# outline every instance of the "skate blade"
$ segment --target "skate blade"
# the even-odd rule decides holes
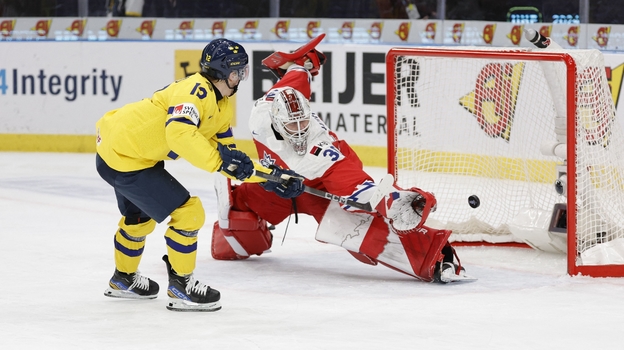
[[[221,305],[219,301],[211,303],[202,304],[180,299],[169,298],[167,309],[172,311],[191,312],[210,312],[217,311],[221,309]]]
[[[157,294],[153,295],[142,296],[130,291],[122,290],[118,290],[110,288],[109,288],[105,290],[104,295],[108,297],[118,298],[129,299],[154,299],[158,296]]]
[[[477,278],[466,275],[452,275],[445,278],[444,277],[445,282],[443,283],[452,283],[463,282],[465,283],[470,282],[474,282],[478,280]]]

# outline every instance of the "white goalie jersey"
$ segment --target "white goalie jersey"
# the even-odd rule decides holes
[[[305,185],[343,196],[348,196],[353,200],[360,202],[367,202],[375,188],[375,184],[370,176],[364,171],[360,159],[344,140],[340,140],[315,113],[310,113],[309,130],[305,152],[298,154],[289,142],[282,137],[274,128],[272,124],[271,112],[272,104],[277,92],[289,87],[301,92],[305,98],[310,99],[310,73],[303,67],[296,65],[291,65],[282,79],[275,84],[264,96],[256,101],[252,110],[249,122],[249,127],[257,149],[260,163],[264,166],[277,165],[283,168],[291,169],[306,178]],[[343,209],[352,210],[349,206],[344,206]]]
[[[309,128],[309,135],[306,154],[302,156],[298,155],[289,143],[281,137],[282,136],[273,129],[270,114],[273,93],[269,92],[266,96],[257,101],[253,107],[249,125],[251,131],[259,153],[260,162],[263,166],[278,165],[282,167],[292,169],[307,179],[313,180],[322,177],[325,172],[336,163],[346,158],[333,144],[338,139],[328,129],[323,122],[315,113],[311,113]]]

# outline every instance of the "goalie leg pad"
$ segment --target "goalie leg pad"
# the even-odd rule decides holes
[[[451,231],[434,229],[423,225],[415,231],[417,232],[405,235],[398,235],[407,255],[414,272],[421,280],[429,282],[434,280],[436,264],[442,262],[444,258],[442,251],[448,241]]]
[[[366,255],[361,253],[357,253],[350,250],[347,250],[354,258],[363,263],[375,266],[376,264],[377,266],[377,261]]]
[[[438,230],[423,226],[408,234],[402,235],[397,234],[386,222],[382,216],[363,213],[350,213],[343,210],[335,203],[331,203],[320,224],[316,234],[316,240],[340,246],[348,250],[357,259],[365,263],[379,263],[393,269],[428,282],[433,280],[436,263],[443,261],[442,249],[446,244],[452,231],[444,230]]]
[[[214,259],[221,260],[239,260],[246,259],[252,255],[260,255],[269,250],[272,244],[272,236],[268,228],[268,224],[265,220],[261,219],[253,212],[244,212],[231,210],[229,214],[229,228],[221,228],[218,221],[214,223],[213,228],[211,252]]]
[[[215,175],[214,183],[215,191],[217,199],[217,206],[219,223],[221,227],[228,228],[229,226],[229,213],[231,208],[234,201],[233,198],[231,180],[220,174]]]
[[[442,251],[446,244],[451,233],[449,230],[439,230],[423,226],[419,227],[415,232],[408,234],[397,234],[383,221],[381,217],[377,217],[369,229],[360,248],[360,252],[386,266],[415,277],[423,281],[429,282],[434,280],[436,264],[443,261],[444,255]]]

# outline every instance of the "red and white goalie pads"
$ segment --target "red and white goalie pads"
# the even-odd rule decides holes
[[[317,230],[316,237],[318,241],[333,244],[345,248],[360,261],[373,265],[380,263],[388,267],[427,282],[433,281],[436,263],[443,260],[442,249],[448,241],[451,231],[434,229],[422,225],[406,234],[397,234],[381,215],[373,214],[348,212],[340,210],[338,203],[331,203],[328,208]]]
[[[235,260],[246,259],[252,255],[260,255],[269,250],[272,244],[272,235],[268,229],[268,225],[266,221],[260,218],[254,212],[248,212],[236,211],[231,209],[232,197],[232,189],[231,180],[218,174],[215,178],[215,190],[217,195],[218,211],[219,220],[214,223],[213,228],[211,252],[214,259],[221,260]]]

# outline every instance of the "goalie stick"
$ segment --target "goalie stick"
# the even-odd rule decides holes
[[[352,200],[347,197],[340,196],[327,192],[310,187],[304,185],[304,191],[310,194],[353,207],[359,209],[370,212],[375,211],[375,208],[380,201],[393,190],[394,179],[391,174],[386,174],[377,185],[376,189],[368,203],[360,203]],[[285,183],[292,177],[285,174],[280,177],[275,175],[268,174],[260,171],[255,171],[255,176],[274,182]]]

